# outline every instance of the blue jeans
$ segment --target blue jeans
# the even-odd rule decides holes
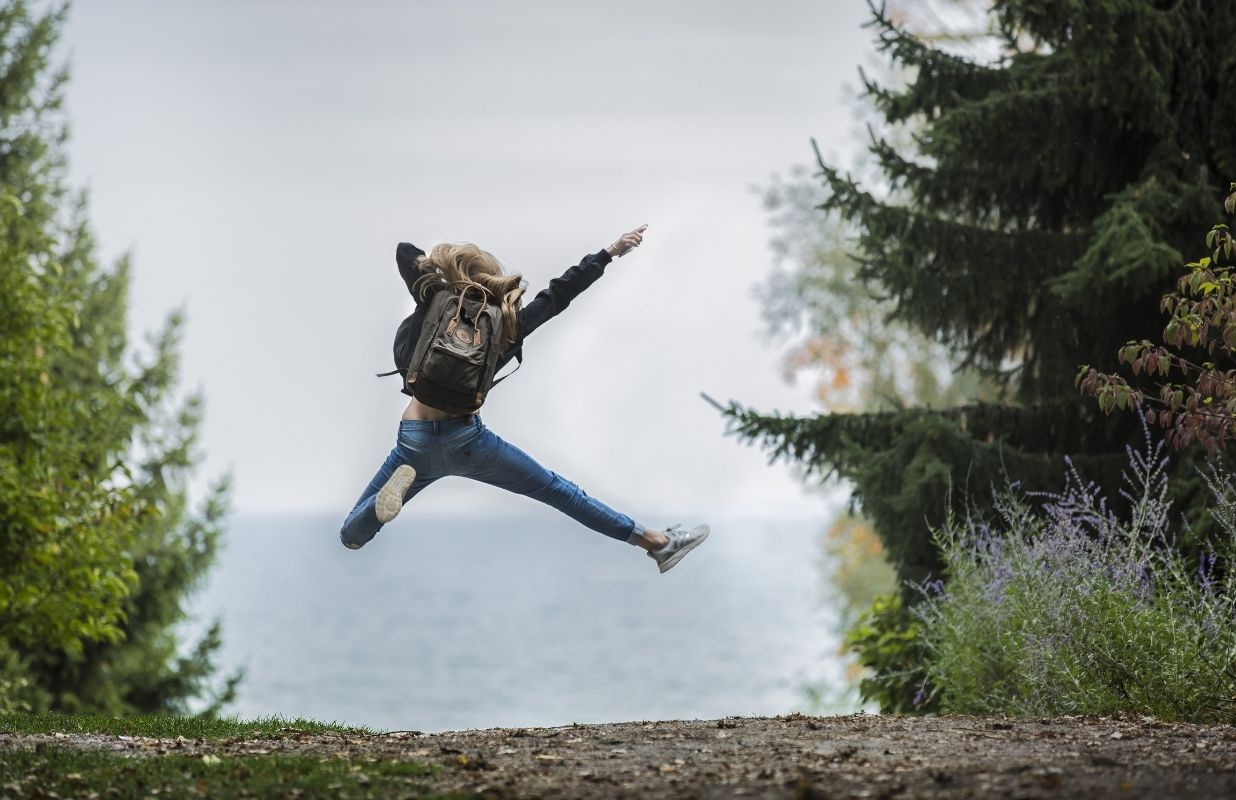
[[[522,451],[505,441],[483,425],[478,414],[439,421],[401,420],[396,444],[365,490],[344,522],[340,534],[341,541],[347,548],[358,549],[372,539],[381,528],[375,512],[376,494],[400,465],[412,465],[417,477],[403,498],[405,503],[433,482],[448,475],[468,477],[548,504],[588,527],[616,539],[636,545],[643,531],[631,518],[614,510],[587,494],[575,484],[546,469]]]

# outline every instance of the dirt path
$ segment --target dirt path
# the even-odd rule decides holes
[[[306,735],[289,729],[285,738],[212,742],[90,735],[0,736],[0,750],[44,744],[152,755],[169,752],[229,756],[263,753],[309,753],[353,759],[416,759],[443,767],[429,782],[438,789],[476,790],[494,797],[595,798],[845,798],[1082,797],[1213,798],[1236,797],[1236,728],[1170,724],[1153,720],[1075,718],[1020,720],[964,717],[908,718],[878,716],[790,717],[569,726],[560,728],[494,729],[426,735],[406,732],[370,736]]]

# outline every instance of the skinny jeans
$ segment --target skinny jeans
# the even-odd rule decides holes
[[[560,511],[586,526],[614,539],[637,545],[644,529],[631,519],[590,496],[574,483],[549,470],[483,425],[479,414],[439,420],[401,420],[395,445],[342,524],[340,540],[349,549],[358,549],[374,538],[382,526],[376,516],[376,495],[399,466],[410,465],[416,470],[416,478],[403,497],[405,504],[430,484],[451,474],[466,477],[535,499]]]

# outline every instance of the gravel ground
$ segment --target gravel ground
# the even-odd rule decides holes
[[[949,798],[992,797],[1023,798],[1236,798],[1236,728],[1167,723],[1148,718],[1092,718],[1016,719],[961,717],[919,718],[861,715],[834,717],[731,718],[726,720],[639,722],[545,728],[494,729],[428,734],[408,731],[373,735],[311,735],[287,728],[282,738],[211,741],[94,735],[0,735],[0,750],[47,744],[144,756],[172,753],[229,756],[294,753],[353,759],[412,759],[442,767],[427,783],[435,789],[475,791],[496,798],[737,798]]]

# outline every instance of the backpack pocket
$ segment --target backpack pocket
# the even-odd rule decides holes
[[[463,344],[445,337],[434,342],[426,356],[414,387],[414,395],[428,405],[448,411],[463,410],[472,410],[479,406],[478,394],[486,376],[487,366],[487,354],[484,348]]]
[[[446,337],[434,342],[424,364],[423,372],[432,375],[440,383],[462,388],[479,386],[486,366],[486,353],[483,348],[462,344]]]

